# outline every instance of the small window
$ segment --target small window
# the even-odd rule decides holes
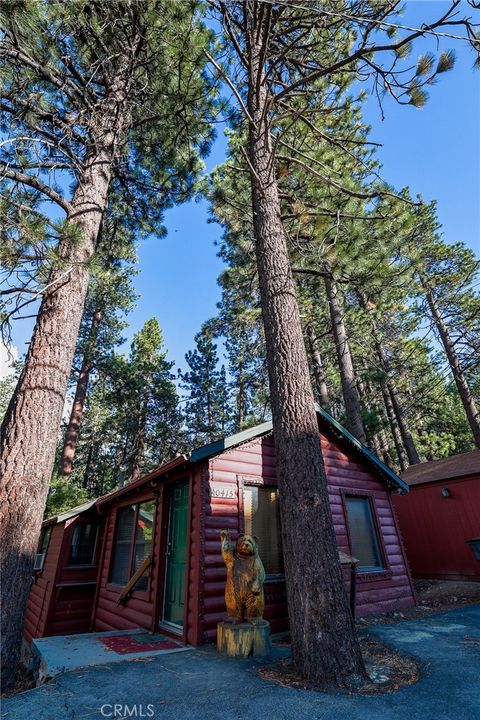
[[[49,526],[42,531],[41,538],[38,551],[39,554],[46,554],[49,543],[52,528]]]
[[[156,504],[152,501],[142,503],[119,509],[117,513],[116,535],[113,552],[113,560],[110,578],[111,582],[124,587],[151,552],[153,525]],[[147,573],[144,573],[135,586],[135,590],[146,590],[148,585]]]
[[[34,568],[33,568],[35,572],[42,572],[44,565],[47,551],[51,534],[51,525],[43,530],[41,535],[37,553],[34,560]]]
[[[96,541],[97,529],[97,525],[90,523],[77,523],[74,528],[72,538],[70,549],[69,565],[93,565]]]
[[[375,523],[370,499],[368,497],[354,496],[346,496],[346,503],[352,555],[360,561],[357,567],[359,572],[372,572],[385,569],[380,548],[380,544]]]
[[[243,494],[244,506],[244,517],[245,533],[250,535],[257,536],[259,552],[267,576],[283,575],[284,571],[281,537],[279,505],[278,498],[278,489],[271,487],[245,486]]]

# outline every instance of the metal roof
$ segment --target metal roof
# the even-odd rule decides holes
[[[386,480],[388,484],[392,484],[402,491],[408,492],[408,485],[368,448],[364,445],[326,411],[318,405],[316,405],[317,412],[329,425],[333,429],[343,437],[347,442],[353,446],[371,463],[378,469]]]
[[[96,500],[97,505],[101,505],[110,501],[118,496],[128,493],[139,486],[141,486],[154,479],[166,473],[170,470],[189,462],[189,458],[185,455],[181,455],[155,469],[146,475],[133,482],[128,483],[124,486],[101,497]]]
[[[61,523],[86,511],[90,509],[96,504],[96,500],[93,499],[64,512],[56,516],[53,516],[44,520],[42,524],[57,524]]]
[[[165,474],[169,471],[182,465],[196,462],[214,456],[248,441],[265,435],[271,432],[273,428],[272,420],[263,423],[227,437],[192,450],[188,456],[182,455],[175,458],[135,481],[128,484],[101,497],[79,506],[60,515],[44,521],[44,524],[58,523],[64,521],[89,509],[94,505],[100,506],[109,502],[142,486],[152,480]],[[345,428],[320,406],[316,405],[317,414],[330,428],[337,435],[341,437],[379,471],[388,486],[408,493],[408,485],[380,460],[373,452],[363,445]]]
[[[193,462],[218,454],[228,449],[265,434],[269,432],[273,429],[273,425],[271,421],[266,422],[217,441],[200,447],[194,450],[190,453],[190,461]]]
[[[388,485],[404,492],[408,492],[408,485],[376,456],[370,449],[365,446],[342,425],[320,406],[316,404],[317,415],[326,423],[335,434],[339,435],[364,456],[364,458],[378,470]],[[218,454],[228,449],[271,432],[273,428],[273,422],[269,421],[264,423],[193,450],[190,454],[190,461],[195,462]]]

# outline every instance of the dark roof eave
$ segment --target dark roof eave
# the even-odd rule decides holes
[[[170,471],[183,465],[188,465],[213,456],[251,440],[258,438],[271,432],[273,428],[273,422],[269,421],[193,450],[189,456],[181,455],[135,481],[92,502],[98,509],[122,496],[132,492],[151,481],[164,475]],[[326,411],[318,405],[316,407],[317,413],[329,426],[333,432],[345,440],[359,452],[371,464],[378,470],[389,488],[405,492],[409,492],[409,486],[383,463],[379,458],[366,447]],[[45,520],[43,526],[59,522],[59,516]]]
[[[335,434],[339,435],[362,454],[364,458],[380,472],[388,487],[404,493],[409,492],[409,486],[387,466],[371,451],[366,447],[326,411],[316,403],[317,413],[329,426]],[[236,434],[201,447],[191,452],[190,457],[191,462],[211,457],[250,440],[260,437],[272,431],[273,423],[269,421]]]
[[[261,424],[227,437],[193,450],[190,454],[190,461],[195,462],[218,454],[233,447],[240,445],[249,440],[254,439],[270,432],[273,426],[271,420]]]
[[[412,487],[438,482],[445,482],[477,475],[480,474],[480,451],[479,449],[440,459],[417,464],[409,466],[402,474],[402,478],[408,485]]]
[[[51,525],[59,524],[67,520],[77,516],[85,512],[92,510],[96,503],[96,499],[93,499],[67,510],[60,513],[58,515],[47,518],[42,522],[42,528],[47,527]]]
[[[98,507],[107,504],[121,496],[129,493],[139,488],[153,480],[180,466],[189,464],[189,458],[185,455],[181,455],[155,469],[146,475],[133,482],[128,484],[123,487],[97,499],[96,503]]]
[[[387,482],[387,485],[403,492],[409,492],[409,486],[381,460],[326,411],[322,407],[317,404],[316,406],[317,412],[329,425],[335,431],[352,445],[372,464],[376,467]]]

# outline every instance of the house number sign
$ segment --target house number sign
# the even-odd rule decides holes
[[[209,486],[209,493],[210,497],[214,498],[233,499],[237,499],[237,489],[235,485],[224,483],[217,483],[211,482]]]

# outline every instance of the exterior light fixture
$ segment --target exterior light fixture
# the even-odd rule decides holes
[[[451,493],[448,487],[444,487],[441,492],[442,496],[446,498],[450,497],[451,495]]]

